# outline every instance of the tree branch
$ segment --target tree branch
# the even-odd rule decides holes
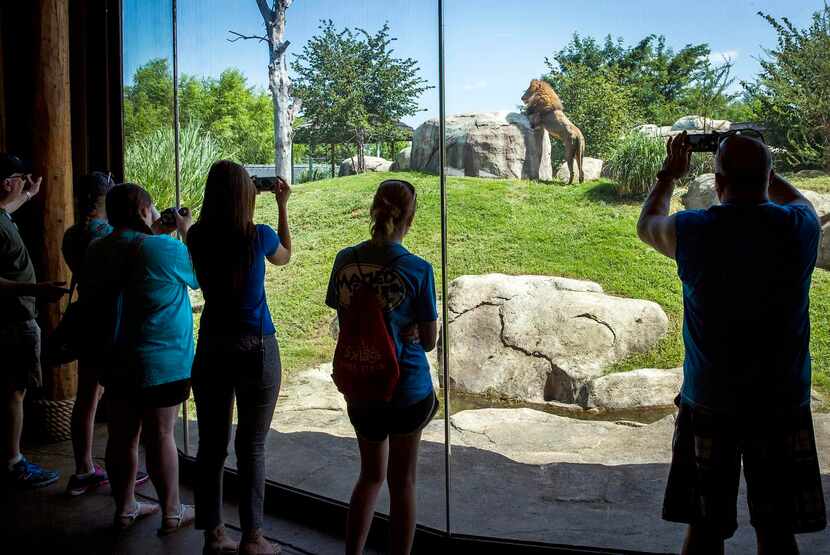
[[[257,4],[260,10],[262,16],[266,23],[267,24],[273,21],[274,17],[274,12],[268,5],[267,0],[257,0]]]
[[[281,57],[285,52],[290,44],[290,41],[285,41],[279,45],[275,50],[275,56],[277,57]]]
[[[240,33],[233,31],[228,31],[231,35],[235,35],[235,38],[228,38],[227,40],[230,42],[235,42],[239,40],[250,40],[254,39],[263,42],[268,42],[268,39],[266,37],[254,35],[244,35]]]

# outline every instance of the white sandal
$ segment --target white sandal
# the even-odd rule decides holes
[[[156,504],[136,501],[135,510],[127,513],[116,514],[114,518],[114,527],[123,531],[132,527],[138,519],[158,513],[160,510],[160,506]]]
[[[173,515],[162,516],[162,527],[158,529],[157,534],[160,536],[165,536],[173,533],[194,523],[195,519],[195,507],[191,505],[180,504],[179,512],[177,514]],[[169,526],[166,525],[166,521],[175,521],[175,526]]]

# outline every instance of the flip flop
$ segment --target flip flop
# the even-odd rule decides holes
[[[138,519],[158,513],[160,510],[160,506],[156,504],[136,501],[135,510],[127,513],[116,514],[114,518],[114,528],[124,531],[132,527]]]
[[[195,520],[195,507],[192,505],[187,505],[181,504],[178,513],[173,515],[162,516],[162,527],[158,529],[157,534],[160,536],[166,536],[176,532],[181,529],[193,524]],[[168,525],[169,521],[174,521],[174,525]]]

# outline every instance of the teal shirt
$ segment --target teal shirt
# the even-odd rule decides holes
[[[187,248],[183,243],[166,235],[146,236],[137,249],[134,240],[138,233],[125,232],[94,241],[91,245],[84,271],[87,282],[86,291],[115,291],[121,281],[125,283],[118,335],[119,367],[103,371],[113,371],[111,379],[128,380],[140,387],[150,387],[189,378],[194,354],[193,320],[188,288],[198,289],[198,285]],[[101,298],[112,300],[113,294],[104,294]]]

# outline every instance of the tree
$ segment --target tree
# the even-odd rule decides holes
[[[294,0],[274,0],[271,8],[266,0],[257,0],[257,4],[264,21],[266,32],[265,36],[248,36],[231,31],[235,38],[228,39],[232,42],[241,39],[255,39],[267,43],[269,54],[269,89],[272,95],[274,132],[275,169],[277,174],[283,176],[290,185],[292,177],[291,157],[293,137],[293,122],[301,107],[299,98],[292,97],[292,85],[288,74],[285,53],[291,41],[284,40],[285,32],[286,12]]]
[[[613,40],[609,34],[602,43],[591,37],[584,38],[575,33],[570,43],[545,62],[553,79],[558,75],[564,75],[572,71],[605,72],[606,76],[616,79],[618,84],[629,91],[640,111],[644,121],[666,124],[671,124],[680,116],[693,112],[710,112],[712,116],[732,100],[726,91],[732,82],[729,73],[731,62],[727,60],[717,66],[710,61],[710,50],[708,44],[690,44],[677,51],[666,45],[666,37],[652,34],[644,38],[633,46],[627,48],[621,38]],[[566,111],[572,108],[566,103]]]
[[[124,119],[125,141],[128,145],[137,139],[164,127],[172,128],[173,89],[172,74],[166,59],[161,58],[150,61],[136,70],[131,85],[125,86],[124,95]]]
[[[830,172],[830,7],[826,3],[823,8],[813,14],[810,25],[804,29],[798,29],[786,17],[779,20],[767,14],[757,12],[774,28],[778,35],[776,49],[766,50],[767,58],[761,61],[762,70],[756,81],[742,84],[757,116],[767,127],[767,140],[784,148],[783,161],[794,167],[823,167]]]
[[[356,171],[364,171],[363,149],[371,136],[379,141],[397,140],[399,119],[419,112],[417,98],[430,87],[418,74],[419,68],[417,61],[411,58],[396,58],[391,45],[396,39],[391,36],[388,23],[373,35],[362,29],[354,30],[347,28],[338,31],[331,20],[322,20],[319,27],[319,33],[304,46],[302,53],[296,55],[292,67],[296,74],[295,93],[303,102],[303,117],[323,143],[326,138],[341,137],[355,143],[357,154]]]

